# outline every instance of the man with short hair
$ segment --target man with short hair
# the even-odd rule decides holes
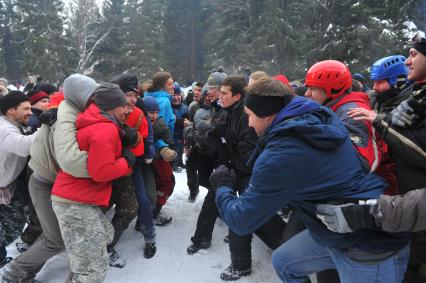
[[[379,275],[384,282],[401,282],[405,271],[409,253],[408,249],[409,235],[364,231],[343,236],[330,231],[316,218],[314,202],[320,200],[337,201],[343,199],[363,199],[378,195],[385,189],[383,180],[374,175],[365,173],[345,127],[333,111],[305,98],[292,96],[289,88],[274,79],[266,79],[255,83],[248,88],[245,103],[245,110],[248,116],[249,126],[254,128],[261,141],[254,156],[255,160],[253,171],[248,187],[238,197],[233,189],[236,183],[235,173],[223,166],[217,168],[210,178],[211,186],[216,192],[216,203],[222,218],[235,233],[244,235],[257,229],[281,208],[291,203],[293,211],[304,223],[308,229],[293,237],[273,252],[272,261],[276,271],[283,282],[305,282],[309,274],[336,267],[342,282],[374,282]]]
[[[0,267],[4,265],[12,259],[7,257],[6,246],[15,240],[22,232],[25,223],[24,208],[24,201],[23,196],[26,189],[26,185],[25,170],[30,152],[31,145],[36,136],[37,132],[29,136],[23,135],[21,126],[27,124],[31,115],[31,105],[27,96],[23,93],[19,91],[13,91],[0,99],[0,109],[1,113],[0,120],[0,216]]]

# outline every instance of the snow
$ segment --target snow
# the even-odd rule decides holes
[[[407,39],[411,39],[417,35],[417,36],[422,38],[426,37],[425,34],[425,32],[418,30],[418,28],[413,21],[404,21],[403,24],[406,28],[402,30],[402,31],[404,35]]]
[[[327,32],[331,30],[333,27],[332,23],[330,23],[326,30]]]
[[[223,239],[227,234],[227,227],[219,218],[215,226],[211,248],[194,255],[187,255],[186,249],[194,232],[197,219],[206,192],[205,188],[200,188],[200,193],[195,203],[187,202],[188,190],[186,184],[186,173],[175,173],[176,181],[175,191],[164,208],[164,212],[173,217],[172,223],[165,227],[157,227],[157,254],[151,259],[143,259],[143,250],[144,242],[139,232],[134,231],[134,220],[121,238],[116,247],[117,252],[128,262],[124,269],[110,268],[105,283],[131,282],[162,283],[166,282],[185,283],[202,282],[209,283],[223,282],[218,275],[229,265],[230,259],[228,244],[224,243]],[[281,282],[276,275],[271,263],[271,250],[255,236],[252,245],[253,273],[249,276],[236,281],[240,283],[259,282],[277,283]],[[61,253],[48,261],[36,278],[44,283],[63,283],[70,272],[66,253]],[[7,248],[9,256],[15,257],[18,253],[13,243]]]

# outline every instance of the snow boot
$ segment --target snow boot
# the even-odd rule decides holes
[[[36,274],[31,274],[31,275],[26,272],[19,270],[17,270],[10,265],[5,265],[0,271],[0,283],[36,283],[41,281],[39,281],[34,279],[35,275]]]
[[[125,261],[121,259],[117,252],[116,253],[115,249],[112,249],[108,252],[109,256],[109,264],[111,267],[122,268],[125,266]]]
[[[172,221],[172,217],[168,216],[166,216],[158,215],[157,217],[153,219],[155,227],[156,226],[164,226],[168,224]]]
[[[155,243],[146,243],[144,251],[144,258],[148,259],[152,258],[155,254],[157,249]]]
[[[225,281],[235,281],[240,279],[241,277],[250,275],[252,271],[251,267],[246,269],[241,269],[243,270],[236,269],[232,264],[229,266],[220,274],[220,278]]]
[[[203,241],[201,242],[196,244],[194,243],[190,245],[187,249],[187,253],[190,255],[192,255],[196,253],[201,249],[207,249],[211,247],[211,241]]]

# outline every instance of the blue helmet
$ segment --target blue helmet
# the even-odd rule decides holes
[[[389,56],[381,59],[377,61],[372,65],[371,70],[371,75],[370,77],[372,81],[386,79],[391,86],[396,86],[397,80],[403,75],[407,80],[408,72],[408,67],[404,63],[406,59],[403,55],[394,55],[393,56]]]
[[[174,82],[173,85],[174,90],[174,94],[181,94],[181,88],[179,84],[180,83]]]

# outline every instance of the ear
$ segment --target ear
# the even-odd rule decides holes
[[[235,95],[233,96],[239,100],[237,101],[241,100],[241,96],[242,97],[240,93],[238,93]]]

